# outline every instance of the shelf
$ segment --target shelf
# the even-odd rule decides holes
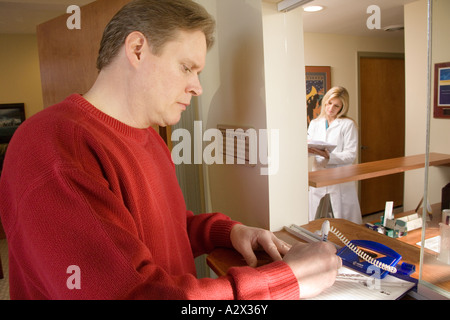
[[[353,181],[357,181],[367,179],[398,173],[425,167],[425,154],[421,155],[417,155],[383,160],[364,163],[323,170],[309,172],[309,186],[316,187],[320,187]],[[430,153],[429,162],[429,166],[450,166],[450,155],[437,153]]]

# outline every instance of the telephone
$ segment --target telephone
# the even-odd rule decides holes
[[[358,271],[369,274],[373,274],[374,278],[383,279],[390,273],[401,278],[411,275],[416,270],[414,265],[403,262],[398,270],[396,267],[403,256],[390,248],[380,243],[367,240],[354,240],[350,241],[331,225],[329,231],[333,233],[339,240],[345,244],[345,247],[338,250],[337,255],[341,257],[343,265]],[[374,266],[380,269],[373,268],[373,266]]]
[[[337,248],[337,255],[341,257],[342,261],[345,266],[365,274],[372,274],[373,277],[383,279],[389,274],[405,280],[416,282],[410,275],[415,272],[415,265],[404,262],[399,266],[399,262],[402,258],[402,256],[390,248],[382,244],[373,241],[365,240],[354,240],[350,241],[335,228],[329,224],[327,219],[322,226],[322,235],[320,236],[296,225],[284,228],[289,232],[309,242],[314,241],[326,241],[329,232],[333,233],[345,246],[341,248],[335,244]],[[378,267],[378,270],[372,266]]]

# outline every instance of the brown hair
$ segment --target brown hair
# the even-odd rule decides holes
[[[124,45],[126,39],[129,34],[135,31],[143,33],[148,40],[152,48],[152,52],[157,55],[161,52],[165,44],[176,37],[178,31],[182,30],[187,31],[201,31],[205,34],[208,50],[213,46],[214,38],[215,22],[213,18],[202,6],[191,0],[134,0],[127,4],[116,14],[105,28],[100,46],[99,55],[97,61],[97,69],[101,70],[112,62],[118,53],[120,48]]]

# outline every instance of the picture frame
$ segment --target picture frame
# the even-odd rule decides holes
[[[450,118],[450,61],[445,63],[435,63],[434,84],[434,113],[433,111],[434,118]]]
[[[0,104],[0,143],[9,143],[14,133],[21,123],[22,124],[25,120],[25,116],[24,103],[13,103],[9,104]]]
[[[9,104],[0,104],[0,174],[2,169],[4,159],[8,145],[14,133],[17,129],[25,120],[25,112],[24,103],[11,103]]]
[[[306,95],[307,117],[307,126],[314,119],[318,117],[320,113],[322,98],[331,87],[331,66],[306,66]]]

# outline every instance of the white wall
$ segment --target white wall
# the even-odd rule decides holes
[[[404,53],[404,42],[402,38],[361,37],[344,35],[312,33],[305,33],[305,64],[308,66],[331,66],[331,86],[345,86],[349,92],[350,98],[350,105],[349,116],[358,122],[358,103],[359,99],[358,84],[358,52],[383,53]]]
[[[446,0],[434,0],[433,5],[433,50],[432,59],[433,65],[436,63],[450,62],[450,38],[449,34],[450,26],[450,1]],[[450,133],[450,119],[438,119],[431,117],[430,126],[430,151],[441,153],[450,154],[450,145],[449,141]],[[430,168],[429,187],[429,198],[431,203],[441,202],[441,190],[446,184],[450,183],[450,167],[434,167]],[[431,106],[433,106],[433,94],[431,98]],[[434,79],[434,67],[433,74],[432,79]],[[433,92],[434,92],[434,80],[433,82]]]
[[[405,155],[412,155],[425,153],[426,131],[427,81],[427,0],[421,0],[405,6],[405,51],[406,95],[406,113],[405,118],[406,122],[405,133]],[[414,208],[419,202],[423,195],[424,187],[424,170],[420,169],[405,173],[405,187],[404,206],[406,210]]]
[[[275,129],[279,134],[279,143],[271,146],[279,148],[279,170],[273,175],[268,176],[260,173],[268,167],[259,160],[257,166],[217,164],[205,167],[205,182],[207,210],[214,212],[218,211],[246,224],[270,229],[275,231],[290,223],[307,223],[307,166],[306,143],[303,138],[306,134],[306,124],[301,120],[306,118],[304,73],[301,11],[297,10],[287,14],[278,13],[274,4],[265,3],[260,0],[229,0],[225,1],[197,0],[217,19],[217,43],[207,57],[207,66],[200,76],[205,93],[199,99],[199,113],[204,125],[204,129],[215,128],[220,124],[242,127],[251,127],[257,130],[267,129],[270,136]],[[289,50],[285,51],[285,39],[289,40]]]
[[[427,34],[427,0],[420,0],[405,6],[405,49],[406,55],[405,59],[406,67],[406,155],[419,154],[426,152],[427,87],[428,83],[427,75],[428,65]],[[448,35],[450,24],[448,17],[450,13],[450,2],[446,0],[433,0],[433,48],[432,63],[450,61],[450,46]],[[416,207],[424,192],[424,169],[406,172],[405,177],[405,209],[408,210]],[[431,114],[430,151],[435,152],[450,154],[450,147],[447,140],[450,135],[450,119],[434,119]],[[450,167],[430,167],[429,188],[428,194],[430,203],[436,203],[441,201],[441,190],[444,185],[450,182]],[[434,102],[430,101],[432,107]]]
[[[270,222],[270,230],[276,230],[293,223],[301,225],[308,223],[308,162],[306,133],[306,93],[302,9],[298,8],[287,13],[278,13],[274,4],[263,3],[264,43],[266,82],[266,99],[267,127],[271,130],[279,130],[280,134],[279,155],[279,169],[277,173],[269,176]]]
[[[261,5],[259,0],[247,1],[238,0],[218,1],[207,0],[208,4],[203,3],[209,12],[215,16],[217,24],[217,31],[215,48],[208,55],[207,65],[201,76],[204,92],[208,94],[199,98],[204,129],[217,128],[218,125],[230,125],[242,127],[252,127],[258,129],[266,129],[266,121],[264,89],[264,67]],[[205,166],[209,191],[209,211],[216,212],[222,212],[234,219],[250,225],[269,227],[268,183],[267,177],[260,175],[259,166],[215,164],[209,166]]]

